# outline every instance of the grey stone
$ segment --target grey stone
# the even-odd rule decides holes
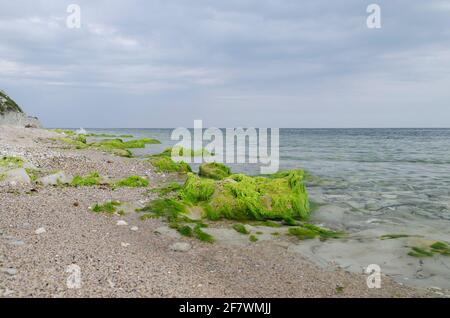
[[[37,182],[45,186],[54,185],[65,184],[69,184],[71,183],[73,178],[60,171],[54,174],[43,177],[38,179]]]
[[[170,248],[172,251],[179,252],[185,252],[189,251],[192,247],[189,243],[182,242],[178,242],[170,246]]]

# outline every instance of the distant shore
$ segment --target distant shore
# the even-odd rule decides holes
[[[61,133],[39,129],[27,129],[0,125],[0,157],[21,157],[29,169],[36,171],[36,178],[43,178],[60,173],[58,178],[69,176],[87,176],[95,171],[106,180],[121,180],[138,175],[149,182],[149,187],[110,187],[101,182],[92,186],[60,186],[61,178],[52,186],[51,178],[45,179],[50,185],[39,185],[19,178],[12,182],[0,182],[0,296],[7,297],[426,297],[432,295],[429,291],[402,286],[383,276],[382,289],[368,289],[365,276],[347,272],[342,269],[325,270],[312,264],[300,254],[287,250],[292,243],[289,239],[277,238],[270,227],[248,224],[249,230],[259,235],[259,242],[252,242],[232,229],[230,223],[222,221],[209,224],[207,231],[216,237],[215,244],[208,244],[192,238],[183,237],[162,220],[154,218],[143,221],[135,211],[158,197],[156,189],[182,177],[157,171],[149,162],[134,158],[121,157],[98,149],[77,149],[76,145],[64,145],[58,140],[65,137]],[[81,270],[81,288],[69,288],[67,267],[76,264]],[[96,205],[101,209],[106,202],[121,202],[120,212],[109,215],[94,212]]]

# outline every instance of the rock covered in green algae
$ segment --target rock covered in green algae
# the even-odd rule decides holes
[[[217,220],[223,218],[237,220],[260,220],[271,219],[275,220],[292,219],[307,219],[310,212],[307,192],[303,182],[303,174],[299,171],[291,171],[293,172],[281,178],[250,177],[239,173],[218,181],[210,179],[202,178],[192,173],[188,174],[186,182],[175,198],[155,201],[145,208],[145,212],[168,210],[176,203],[178,212],[184,213],[194,208],[202,211],[203,217],[213,220]],[[166,209],[162,209],[161,205],[171,205]]]
[[[186,163],[182,161],[180,162],[175,162],[171,157],[171,147],[163,152],[157,155],[153,155],[149,158],[149,162],[156,168],[158,172],[171,172],[186,173],[192,171],[190,166]]]
[[[212,163],[202,164],[199,168],[199,176],[217,180],[221,180],[231,175],[231,169],[228,167],[220,163],[214,163],[216,162]]]

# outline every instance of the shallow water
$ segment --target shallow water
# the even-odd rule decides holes
[[[280,169],[304,168],[319,179],[308,185],[312,200],[324,205],[313,215],[313,221],[330,227],[343,229],[350,234],[346,239],[332,240],[326,242],[306,241],[289,249],[306,255],[319,264],[325,266],[336,264],[352,271],[360,272],[370,264],[379,264],[383,272],[404,283],[428,287],[433,286],[450,289],[450,256],[441,256],[419,259],[406,255],[412,246],[420,245],[437,240],[450,242],[450,129],[281,129],[280,134]],[[170,139],[171,129],[86,129],[90,132],[124,134],[132,134],[136,137],[153,137],[162,141],[163,145],[152,145],[136,151],[136,154],[157,153],[174,144]],[[259,174],[259,165],[231,165],[232,171]],[[415,237],[391,240],[380,240],[380,235],[400,233],[414,235]]]

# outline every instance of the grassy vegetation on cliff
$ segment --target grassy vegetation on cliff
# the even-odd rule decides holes
[[[9,112],[23,113],[22,109],[19,106],[15,101],[10,98],[7,94],[0,90],[0,115],[3,115]]]

